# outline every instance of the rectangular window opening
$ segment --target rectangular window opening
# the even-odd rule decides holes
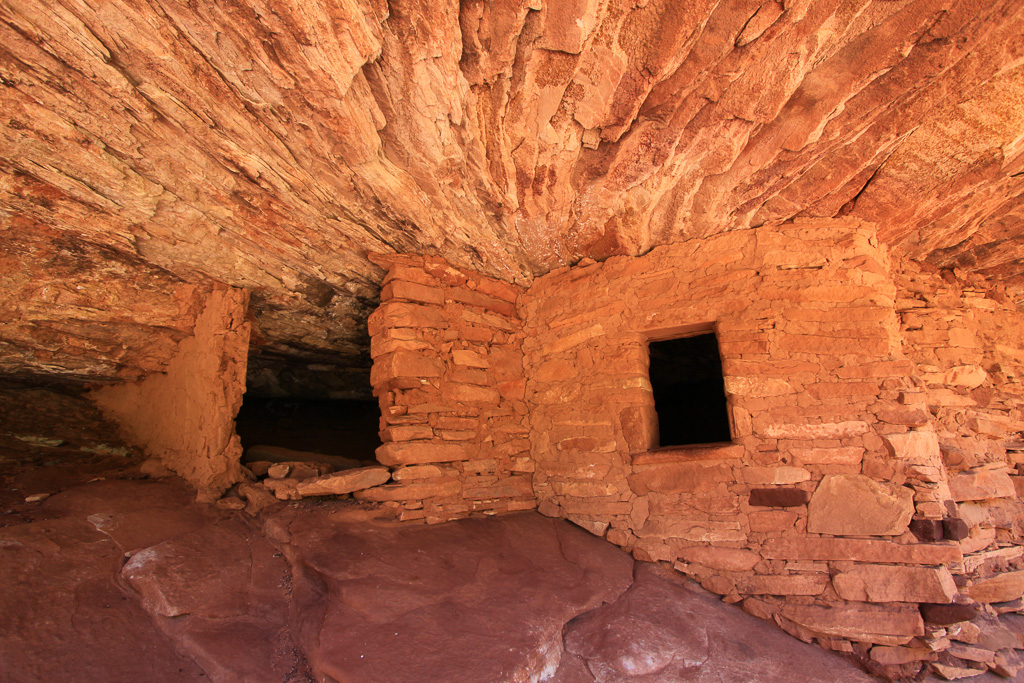
[[[690,336],[649,342],[649,374],[659,426],[659,448],[729,443],[732,439],[720,352],[717,337],[713,331]]]

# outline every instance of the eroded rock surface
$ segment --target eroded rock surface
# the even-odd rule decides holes
[[[377,520],[379,512],[344,501],[277,508],[264,517],[263,530],[250,516],[194,503],[189,488],[175,479],[97,481],[56,493],[24,513],[37,519],[0,528],[0,649],[4,678],[15,683],[44,680],[72,680],[88,683],[126,680],[297,683],[308,681],[558,681],[864,681],[847,662],[794,640],[770,626],[716,600],[681,578],[669,579],[576,526],[532,513],[464,520],[438,526],[404,525]],[[999,635],[1016,639],[1012,632],[999,627]]]
[[[562,651],[562,628],[571,618],[617,598],[632,582],[633,560],[627,554],[562,521],[530,513],[490,519],[472,519],[431,527],[359,522],[334,522],[322,516],[303,516],[290,523],[286,551],[296,570],[295,587],[296,603],[303,614],[303,636],[314,671],[340,681],[528,681],[555,670]]]
[[[722,605],[718,599],[652,565],[637,564],[633,586],[615,602],[581,616],[568,624],[565,635],[566,657],[552,681],[556,683],[624,683],[781,681],[796,683],[827,681],[848,683],[873,680],[849,662],[788,637],[771,626],[739,610]]]
[[[337,377],[369,366],[361,323],[372,309],[382,273],[366,252],[441,253],[453,263],[508,280],[522,280],[583,258],[638,253],[683,239],[798,217],[849,216],[879,223],[883,240],[938,266],[967,268],[1012,285],[1022,283],[1019,243],[1022,227],[1022,44],[1024,9],[1017,0],[901,2],[884,0],[769,2],[467,2],[247,3],[236,7],[166,2],[68,5],[16,0],[0,8],[0,43],[4,44],[0,192],[7,227],[0,250],[25,277],[4,276],[18,291],[20,314],[43,329],[0,319],[3,368],[40,374],[119,375],[118,361],[148,369],[153,359],[120,353],[118,341],[153,335],[157,312],[129,306],[113,325],[64,324],[47,311],[69,305],[100,321],[116,306],[87,273],[67,275],[60,263],[79,260],[92,272],[121,269],[128,281],[151,275],[171,283],[216,280],[252,290],[265,346],[252,376],[272,375],[283,357],[303,359],[302,373]],[[102,357],[86,365],[73,348],[100,348]]]
[[[209,519],[189,506],[192,496],[187,486],[149,482],[99,482],[52,496],[35,509],[39,520],[0,528],[0,656],[3,680],[15,683],[68,680],[87,682],[142,680],[165,682],[210,680],[191,658],[176,652],[176,644],[158,629],[139,603],[127,597],[115,582],[126,550],[154,543],[208,523]]]

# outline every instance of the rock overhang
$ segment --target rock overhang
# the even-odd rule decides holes
[[[1024,10],[1015,2],[897,4],[864,0],[852,14],[835,2],[795,7],[602,3],[434,6],[322,4],[319,15],[268,9],[257,3],[234,13],[212,7],[128,6],[53,12],[39,3],[19,2],[5,7],[4,43],[11,60],[5,76],[2,187],[6,291],[17,291],[19,322],[3,321],[3,372],[120,381],[136,359],[122,359],[119,366],[82,364],[136,336],[159,335],[149,310],[85,288],[47,258],[21,246],[41,234],[72,261],[139,265],[103,276],[135,283],[164,277],[202,287],[216,281],[251,290],[257,333],[252,361],[266,393],[300,394],[329,374],[365,377],[369,364],[365,319],[376,305],[382,270],[367,256],[371,251],[438,254],[460,267],[518,283],[580,259],[639,253],[683,239],[800,217],[850,216],[877,222],[882,239],[918,261],[980,273],[1019,299],[1022,171],[1020,46]],[[79,295],[78,307],[120,314],[119,321],[92,328],[60,316],[69,294]],[[301,369],[299,378],[280,383],[282,368]],[[19,333],[23,321],[51,336]],[[348,392],[346,381],[322,391]]]

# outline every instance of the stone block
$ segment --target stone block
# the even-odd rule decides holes
[[[1012,650],[1003,650],[994,654],[993,663],[989,665],[993,673],[1003,678],[1014,678],[1024,667],[1024,665],[1019,654]]]
[[[551,355],[562,352],[579,345],[593,338],[605,335],[605,331],[602,325],[598,323],[586,328],[557,338],[546,343],[543,350],[544,355]]]
[[[951,603],[958,590],[949,571],[944,567],[937,568],[874,564],[863,564],[833,576],[833,584],[839,597],[845,600],[876,603],[909,602]]]
[[[949,478],[949,487],[952,498],[955,502],[988,500],[996,498],[1011,498],[1015,496],[1016,491],[1012,480],[1007,472],[998,470],[980,470],[960,473]]]
[[[801,506],[807,503],[810,497],[810,492],[794,488],[762,488],[751,490],[749,500],[750,506],[769,507],[794,507]]]
[[[686,519],[675,516],[650,516],[641,528],[635,531],[636,535],[641,538],[680,539],[696,543],[737,542],[744,542],[748,540],[737,522],[721,522]]]
[[[712,465],[690,462],[678,462],[644,466],[636,468],[633,474],[628,477],[630,488],[638,495],[645,495],[651,492],[666,493],[693,493],[701,491],[707,491],[719,483],[731,482],[733,478],[733,468],[723,464]]]
[[[446,379],[451,382],[481,386],[492,386],[496,383],[492,374],[482,369],[477,368],[457,367],[449,370]]]
[[[859,536],[864,535],[899,535],[906,530],[914,511],[912,491],[908,488],[880,482],[863,475],[829,475],[824,477],[812,496],[808,506],[808,532],[813,533]]]
[[[975,603],[942,603],[938,604],[924,603],[919,606],[924,621],[939,626],[947,626],[955,623],[971,621],[980,614],[980,606]]]
[[[959,541],[968,538],[970,530],[968,524],[962,519],[949,517],[943,520],[943,535],[948,540]]]
[[[988,377],[987,371],[976,365],[965,365],[953,368],[946,372],[942,379],[942,383],[948,385],[965,387],[972,389],[982,385]]]
[[[389,328],[445,328],[447,324],[441,311],[433,307],[415,304],[398,302],[388,302],[382,304],[371,316],[371,323],[376,322],[372,327],[380,329],[370,329],[371,337],[381,330]]]
[[[302,497],[328,495],[341,495],[383,484],[391,478],[391,474],[387,467],[370,467],[356,468],[300,481],[297,486],[298,492]]]
[[[457,403],[495,405],[500,402],[501,396],[499,391],[490,387],[459,383],[449,383],[444,386],[442,393],[445,399]]]
[[[814,335],[784,335],[779,342],[779,349],[793,353],[810,354],[832,357],[839,355],[850,354],[859,356],[868,355],[887,355],[890,351],[890,340],[883,338],[845,338]]]
[[[402,482],[440,477],[444,475],[443,471],[435,465],[413,465],[398,468],[393,472],[392,477],[396,482]]]
[[[292,479],[268,479],[263,482],[264,487],[272,492],[277,499],[281,500],[296,500],[300,498],[297,488],[299,481]]]
[[[983,614],[974,623],[980,628],[975,644],[980,647],[993,651],[1012,649],[1019,647],[1017,636],[1014,632],[1005,627],[995,615]]]
[[[783,605],[779,611],[782,616],[799,625],[823,635],[866,642],[878,642],[883,639],[888,644],[907,643],[915,637],[924,635],[924,624],[918,609],[911,606],[882,606],[859,603],[848,603],[831,607],[791,604]]]
[[[834,439],[848,438],[864,434],[870,429],[865,421],[845,421],[841,422],[816,424],[790,424],[786,423],[769,425],[765,427],[763,434],[766,438],[801,440]]]
[[[797,464],[802,466],[811,465],[861,465],[865,449],[860,447],[838,447],[836,448],[807,448],[791,449],[790,453]]]
[[[420,442],[393,442],[384,444],[376,449],[376,458],[380,463],[388,466],[437,463],[469,460],[469,455],[464,446],[457,444],[432,442],[428,441]]]
[[[904,664],[922,660],[927,660],[932,653],[928,648],[918,647],[908,647],[875,645],[870,651],[870,656],[871,660],[885,666],[891,666]]]
[[[941,459],[938,438],[935,432],[916,431],[899,434],[888,434],[883,437],[890,454],[899,459],[913,463],[928,464],[941,464]]]
[[[452,355],[454,364],[474,368],[489,368],[489,362],[480,354],[474,351],[466,350],[453,350]]]
[[[429,439],[433,437],[434,433],[429,425],[417,424],[412,424],[408,425],[393,425],[384,429],[379,432],[382,442],[397,442]]]
[[[537,508],[537,511],[541,514],[548,517],[561,517],[562,513],[561,509],[557,503],[549,499],[539,501]]]
[[[849,400],[878,398],[879,386],[877,382],[866,382],[844,381],[842,382],[821,382],[809,384],[804,389],[813,397],[820,400],[840,398]]]
[[[995,603],[1016,600],[1024,596],[1024,569],[1005,573],[986,579],[981,580],[961,590],[965,595],[978,602],[985,603]]]
[[[782,531],[793,528],[798,518],[797,513],[786,510],[772,510],[768,511],[753,511],[748,514],[748,523],[749,527],[752,532],[769,532]]]
[[[909,528],[916,538],[923,542],[933,542],[943,540],[943,523],[941,520],[927,519],[913,519],[910,523]]]
[[[753,398],[764,398],[781,396],[795,393],[794,388],[784,380],[766,377],[748,377],[726,376],[724,380],[726,394],[736,396],[745,396]]]
[[[443,366],[439,359],[424,352],[406,351],[397,351],[377,357],[371,369],[371,384],[377,386],[391,379],[404,378],[415,379],[440,377],[443,373]]]
[[[1007,425],[1001,422],[980,417],[973,417],[968,422],[968,428],[980,435],[993,439],[1004,439],[1007,435]]]
[[[449,480],[428,480],[419,482],[389,484],[354,492],[353,495],[356,499],[377,502],[419,500],[436,497],[445,497],[458,496],[462,490],[459,481]]]
[[[695,546],[681,549],[678,553],[679,559],[689,563],[696,563],[715,570],[736,572],[749,571],[761,560],[760,555],[750,550],[742,549],[719,548],[706,546]]]
[[[533,496],[532,477],[524,475],[504,477],[494,482],[483,485],[472,485],[467,482],[463,488],[462,495],[466,500],[479,500],[493,498],[508,498]]]
[[[518,286],[487,278],[481,278],[476,284],[476,289],[481,292],[493,297],[503,299],[508,302],[515,303],[522,289]]]
[[[939,662],[933,662],[931,665],[932,669],[944,680],[956,680],[964,678],[972,678],[980,675],[985,672],[985,668],[973,668],[962,665]],[[951,659],[950,661],[955,662],[959,660]]]
[[[394,279],[386,284],[382,289],[380,295],[380,301],[385,302],[395,299],[402,299],[413,302],[439,305],[443,305],[445,300],[444,293],[440,288],[415,282]]]
[[[778,466],[776,467],[745,467],[740,471],[742,478],[745,483],[756,485],[775,484],[781,485],[799,483],[810,479],[810,472],[802,468],[787,466]]]
[[[880,409],[876,412],[876,416],[880,421],[885,423],[913,427],[921,427],[927,425],[931,418],[930,414],[923,408],[911,406],[899,406]]]
[[[962,660],[977,662],[987,665],[994,662],[995,653],[993,651],[960,643],[953,643],[947,650],[948,654]]]
[[[515,304],[502,299],[498,299],[480,292],[458,287],[448,290],[448,299],[467,305],[486,309],[507,317],[516,317],[516,309]]]
[[[552,358],[540,364],[531,374],[531,379],[544,383],[560,381],[571,379],[577,376],[578,372],[575,364],[572,360],[561,358]]]
[[[376,358],[383,355],[397,351],[421,351],[432,349],[432,345],[428,342],[417,340],[393,339],[388,339],[378,334],[371,339],[370,353],[372,358]]]
[[[954,544],[899,544],[887,541],[859,539],[827,538],[817,538],[802,536],[793,536],[786,538],[771,539],[762,546],[761,553],[764,558],[771,559],[828,561],[840,561],[844,560],[861,562],[933,565],[942,565],[952,562],[963,562],[963,557],[959,547]]]
[[[426,272],[422,267],[407,265],[392,264],[387,265],[388,271],[384,278],[383,283],[385,285],[395,280],[417,283],[427,285],[437,285],[438,281]]]
[[[287,477],[291,470],[290,464],[286,463],[277,463],[268,466],[266,470],[266,475],[271,479],[283,479]]]
[[[732,582],[737,592],[744,595],[778,595],[783,596],[792,595],[811,596],[820,595],[825,589],[830,581],[827,574],[794,574],[792,575],[753,575],[736,577]]]

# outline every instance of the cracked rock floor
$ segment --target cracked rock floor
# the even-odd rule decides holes
[[[374,512],[344,500],[273,505],[258,516],[194,504],[189,490],[178,480],[147,480],[123,471],[90,482],[62,478],[60,491],[35,504],[5,496],[0,541],[0,680],[15,683],[34,681],[318,681],[443,682],[550,681],[558,683],[708,681],[873,681],[849,661],[801,642],[721,601],[672,573],[641,562],[569,523],[527,513],[431,526],[399,525],[374,518]],[[31,486],[42,487],[47,478],[34,474]]]

